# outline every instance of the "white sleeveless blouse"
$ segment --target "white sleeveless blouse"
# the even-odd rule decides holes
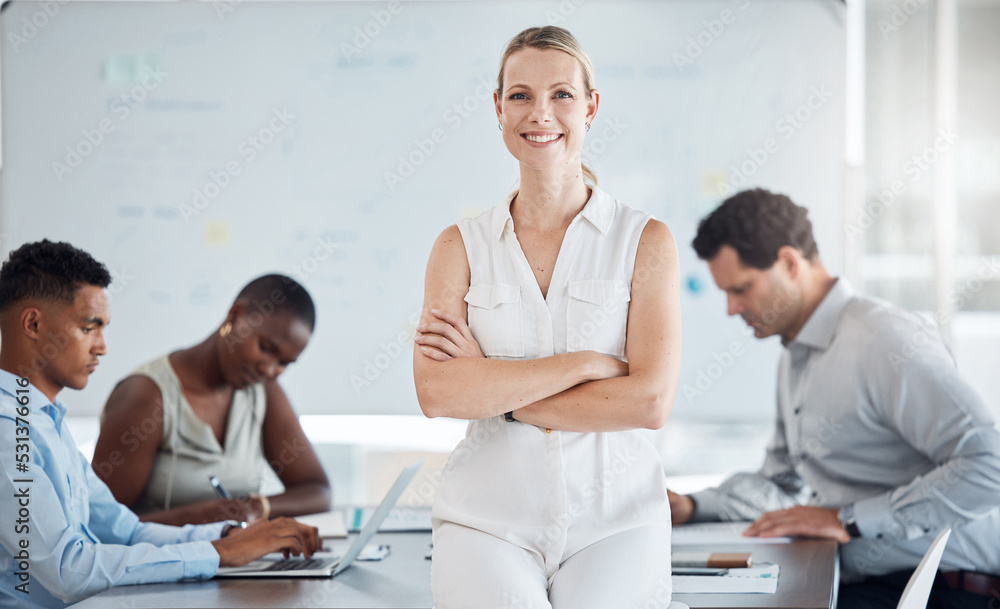
[[[551,431],[520,422],[508,423],[501,417],[470,421],[466,436],[448,460],[433,508],[434,522],[449,521],[483,531],[544,555],[548,576],[570,555],[598,540],[633,527],[671,520],[659,453],[636,431],[588,433]],[[469,327],[486,357],[501,359],[534,359],[567,352],[593,350],[624,360],[631,282],[639,240],[650,215],[626,206],[594,186],[589,202],[567,228],[545,299],[517,240],[509,210],[513,192],[506,202],[477,217],[458,222],[472,272],[467,296]]]

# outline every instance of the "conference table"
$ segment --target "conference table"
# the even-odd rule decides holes
[[[433,605],[429,584],[431,561],[426,558],[430,550],[430,532],[379,533],[371,543],[391,545],[390,555],[378,562],[357,562],[333,579],[297,578],[250,579],[220,579],[115,587],[74,605],[75,609],[140,608],[234,608],[238,607],[403,608],[430,609]],[[675,546],[675,551],[752,551],[755,563],[771,562],[780,565],[777,593],[771,594],[675,594],[674,599],[695,608],[704,607],[723,608],[765,607],[783,609],[829,609],[834,602],[838,571],[836,542],[825,540],[796,540],[791,543],[745,546]],[[350,540],[336,539],[326,541],[328,549],[339,552],[345,550]]]

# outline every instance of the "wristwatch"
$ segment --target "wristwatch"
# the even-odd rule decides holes
[[[509,411],[504,414],[505,421],[508,422],[514,422],[515,420],[513,416],[513,411]]]
[[[248,527],[248,523],[245,521],[239,521],[230,519],[225,522],[224,526],[221,531],[220,538],[225,538],[234,529],[245,529]]]
[[[842,507],[838,510],[837,517],[851,538],[858,538],[862,536],[856,522],[855,512],[853,504],[849,504]]]

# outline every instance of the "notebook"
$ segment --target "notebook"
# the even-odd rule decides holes
[[[324,553],[316,553],[309,560],[299,557],[286,559],[279,554],[269,555],[240,567],[220,567],[216,577],[236,577],[247,578],[270,577],[333,577],[348,568],[356,559],[378,530],[379,526],[389,513],[422,464],[422,459],[404,468],[373,514],[342,556],[337,556]]]

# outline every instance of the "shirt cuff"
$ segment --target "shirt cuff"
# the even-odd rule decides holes
[[[721,519],[721,515],[724,507],[720,499],[720,493],[714,489],[707,489],[689,494],[695,503],[694,511],[689,522],[700,522],[717,521]]]
[[[215,576],[218,571],[220,560],[219,554],[211,543],[206,541],[177,544],[183,564],[183,578],[188,579],[207,579]]]
[[[905,529],[896,521],[889,502],[889,493],[884,494],[860,500],[854,503],[854,513],[858,529],[864,538],[881,538],[887,535],[896,538],[905,538]]]
[[[228,521],[222,521],[198,526],[196,532],[192,536],[192,541],[200,540],[213,541],[221,538],[222,531]]]
[[[158,547],[180,543],[200,541],[213,541],[219,539],[225,523],[224,521],[202,525],[194,525],[188,524],[180,527],[156,523],[140,522],[130,542],[133,544],[143,542],[150,543]]]

